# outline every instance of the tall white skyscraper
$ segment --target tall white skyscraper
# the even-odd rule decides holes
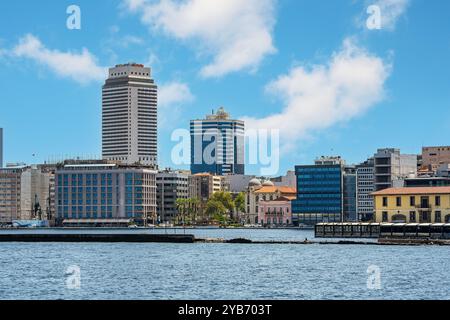
[[[151,69],[139,64],[129,63],[114,67],[109,69],[109,76],[103,87],[102,94],[102,155],[104,159],[120,161],[126,164],[132,164],[157,165],[157,86],[151,76]]]

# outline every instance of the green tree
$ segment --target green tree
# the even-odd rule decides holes
[[[221,191],[213,194],[213,195],[211,198],[211,200],[217,201],[221,203],[228,211],[228,212],[232,212],[234,210],[235,206],[231,193],[222,191]]]
[[[185,216],[187,212],[187,209],[188,203],[187,199],[182,198],[178,198],[177,200],[176,198],[176,205],[178,213],[176,220],[177,220],[178,224],[180,223],[180,219],[182,219],[183,223],[185,220]]]
[[[245,213],[246,210],[245,205],[245,194],[246,193],[242,192],[238,194],[235,199],[234,202],[235,207],[238,212]]]
[[[192,217],[194,224],[197,224],[198,219],[198,215],[200,206],[200,200],[197,198],[191,198],[190,201],[190,209]]]
[[[234,200],[234,204],[236,209],[236,213],[238,214],[239,217],[239,213],[244,213],[246,212],[245,201],[246,194],[243,192],[242,192],[238,194]]]
[[[225,216],[227,212],[227,208],[223,205],[223,203],[219,201],[214,199],[211,199],[207,202],[205,211],[209,218],[218,221],[222,223],[226,220]]]
[[[235,206],[231,193],[222,191],[220,192],[215,192],[212,196],[208,201],[206,206],[207,208],[207,214],[209,218],[213,217],[213,219],[219,221],[224,224],[228,222],[231,215],[234,210]],[[217,212],[212,213],[213,209]]]

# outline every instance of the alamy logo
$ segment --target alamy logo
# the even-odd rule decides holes
[[[205,164],[209,165],[218,164],[216,165],[226,164],[226,161],[236,161],[236,164],[244,164],[246,161],[244,154],[244,149],[248,150],[247,165],[260,165],[260,174],[264,176],[276,175],[279,171],[280,155],[280,134],[279,130],[270,130],[266,129],[252,130],[245,130],[245,132],[237,134],[231,130],[226,130],[206,129],[204,130],[200,127],[196,129],[199,134],[195,134],[191,139],[190,131],[185,129],[178,129],[173,131],[171,140],[177,144],[172,148],[171,156],[171,160],[174,165]],[[233,149],[229,147],[233,144],[236,149],[236,156]],[[193,156],[191,160],[191,147],[193,151]]]
[[[381,8],[377,5],[372,5],[368,7],[367,12],[370,16],[368,18],[366,22],[366,25],[369,30],[380,30],[382,26],[381,21]]]
[[[368,275],[367,284],[367,288],[370,290],[381,290],[381,270],[379,266],[375,265],[372,265],[368,267],[367,271]]]
[[[66,25],[69,30],[80,30],[81,28],[81,10],[79,6],[75,5],[71,5],[67,8],[66,13],[70,15],[69,16],[66,21]]]
[[[81,270],[79,266],[73,265],[67,268],[65,273],[66,277],[66,287],[70,290],[76,290],[81,288]]]

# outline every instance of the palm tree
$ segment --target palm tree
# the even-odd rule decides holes
[[[198,198],[192,198],[190,199],[191,209],[193,214],[193,218],[194,224],[197,224],[197,216],[199,208],[200,202]]]
[[[177,200],[176,198],[176,205],[178,213],[177,218],[179,224],[180,214],[181,216],[184,224],[184,216],[186,212],[187,199],[182,198],[178,198]]]
[[[236,209],[237,217],[235,218],[242,217],[243,212],[245,215],[245,194],[246,193],[242,192],[238,194],[234,200],[234,204]]]

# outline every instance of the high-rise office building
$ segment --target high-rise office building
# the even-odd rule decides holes
[[[229,115],[222,107],[216,112],[202,120],[192,120],[190,124],[191,140],[191,168],[192,174],[203,173],[209,173],[218,175],[235,174],[244,174],[245,146],[245,125],[243,121],[230,119]]]
[[[129,164],[157,165],[157,86],[151,76],[151,69],[139,64],[130,63],[118,66],[109,69],[109,76],[102,89],[102,154],[104,159],[118,161]]]
[[[344,170],[345,162],[339,157],[322,157],[315,161],[315,165],[303,165],[295,167],[297,179],[297,198],[292,203],[293,221],[296,225],[300,224],[313,225],[322,222],[339,222],[343,221],[344,202]]]

